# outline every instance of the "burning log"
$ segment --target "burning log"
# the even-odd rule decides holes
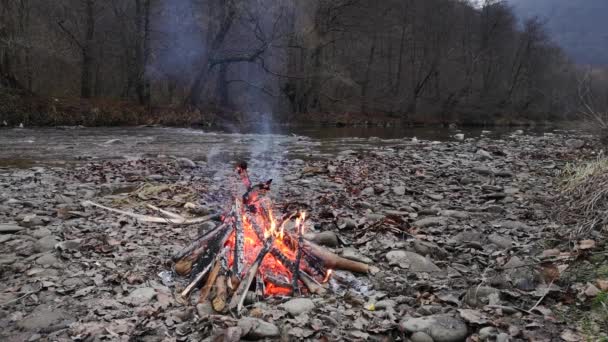
[[[300,267],[303,249],[303,241],[304,243],[303,234],[303,228],[305,220],[305,214],[302,214],[301,218],[299,217],[296,221],[296,228],[298,231],[298,241],[296,258],[294,266],[292,269],[292,290],[294,295],[299,292],[299,286],[298,282],[300,274]]]
[[[203,236],[183,250],[173,256],[173,260],[178,259],[175,266],[176,272],[181,275],[189,275],[195,265],[207,261],[210,263],[223,247],[233,230],[233,227],[226,224],[222,224],[212,231]]]
[[[235,292],[232,298],[229,306],[229,310],[234,312],[236,308],[237,315],[242,309],[248,290],[251,285],[265,256],[268,254],[274,241],[274,236],[270,236],[266,241],[263,248],[258,254],[255,260],[248,270],[243,280]]]
[[[240,279],[243,267],[244,261],[244,229],[241,215],[242,209],[242,202],[238,199],[236,199],[234,207],[235,215],[233,222],[234,226],[235,238],[234,250],[233,269],[233,275],[239,279]]]
[[[226,222],[222,224],[215,228],[201,235],[193,242],[185,248],[177,252],[172,256],[172,260],[176,262],[181,259],[182,259],[186,256],[190,255],[193,251],[199,248],[213,238],[227,226]]]
[[[327,268],[332,269],[337,269],[350,271],[364,274],[369,272],[369,265],[359,262],[341,257],[311,242],[305,242],[304,247],[313,255],[323,261],[323,265]]]

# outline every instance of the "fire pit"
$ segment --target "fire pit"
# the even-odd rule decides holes
[[[240,314],[248,294],[258,297],[279,296],[292,296],[304,294],[322,294],[327,291],[323,285],[329,278],[333,269],[340,269],[367,274],[369,269],[368,265],[340,257],[317,245],[304,239],[306,212],[298,211],[278,215],[274,213],[272,202],[268,196],[272,180],[255,184],[250,180],[246,162],[240,162],[235,169],[246,189],[242,197],[235,198],[230,210],[222,216],[221,224],[202,234],[188,246],[174,255],[175,272],[182,276],[190,276],[191,281],[180,294],[185,301],[195,289],[201,288],[198,301],[202,303],[210,299],[214,310],[221,312],[230,311],[235,314]],[[286,227],[293,224],[292,230]]]

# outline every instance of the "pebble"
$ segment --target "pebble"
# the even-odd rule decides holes
[[[43,266],[52,266],[60,263],[59,261],[53,254],[49,253],[46,253],[37,259],[36,258],[36,263]]]
[[[38,240],[35,245],[35,250],[39,252],[45,252],[53,250],[58,241],[56,237],[52,235],[48,235],[48,236],[43,237]]]
[[[0,234],[11,234],[19,232],[25,229],[25,228],[15,224],[0,224]]]
[[[275,325],[257,318],[245,317],[238,321],[237,325],[242,331],[241,337],[248,339],[254,339],[256,340],[261,339],[274,338],[279,336],[280,334],[279,328]]]
[[[426,333],[421,331],[413,333],[410,337],[411,342],[434,342],[433,338]]]
[[[397,186],[392,188],[393,193],[398,196],[404,196],[406,192],[406,187],[404,186]]]
[[[155,289],[151,287],[143,287],[136,289],[132,292],[125,298],[124,302],[135,306],[144,305],[150,302],[155,298],[157,294]]]
[[[416,227],[423,228],[438,226],[442,226],[446,225],[448,221],[447,218],[443,217],[429,217],[417,221],[412,224]]]
[[[315,305],[311,299],[307,298],[294,298],[282,304],[281,307],[291,315],[295,317],[299,315],[310,311],[315,308]]]
[[[461,320],[457,318],[445,315],[434,315],[418,318],[410,318],[403,320],[400,324],[400,328],[410,333],[423,332],[429,335],[434,342],[453,342],[462,341],[467,337],[468,331],[466,324]]]
[[[397,265],[402,268],[407,269],[412,272],[427,272],[425,273],[441,272],[441,269],[435,265],[432,261],[416,253],[400,250],[391,251],[386,254],[386,258],[390,265]]]
[[[74,321],[74,320],[66,311],[56,308],[42,305],[38,307],[30,314],[23,319],[17,322],[17,326],[24,330],[36,332],[41,331],[48,333],[67,327],[68,324]]]

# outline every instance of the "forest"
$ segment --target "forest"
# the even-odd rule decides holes
[[[327,121],[337,117],[359,118],[360,122],[453,123],[476,125],[507,124],[519,122],[568,120],[576,118],[583,98],[605,93],[606,73],[599,67],[591,68],[575,64],[549,36],[541,19],[534,17],[519,19],[509,3],[487,0],[480,4],[462,0],[387,0],[383,1],[341,0],[288,1],[274,0],[196,0],[180,1],[158,0],[0,0],[0,74],[1,92],[0,119],[10,123],[51,124],[113,124],[159,122],[200,123],[213,117],[228,120],[268,115],[278,122]]]

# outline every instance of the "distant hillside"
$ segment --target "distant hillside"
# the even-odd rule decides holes
[[[545,20],[549,32],[557,43],[559,43],[576,62],[584,64],[608,64],[608,0],[585,0],[581,1],[565,0],[507,0],[513,7],[520,18],[525,18],[537,16]]]

